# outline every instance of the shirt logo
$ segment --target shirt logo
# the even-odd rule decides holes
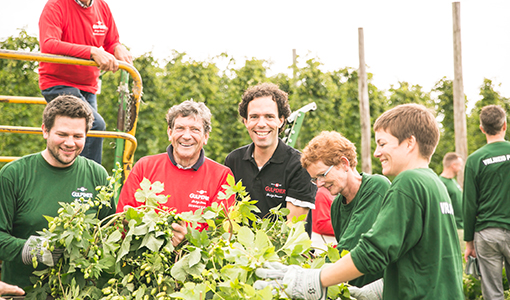
[[[71,194],[73,198],[77,199],[82,198],[89,199],[93,198],[93,193],[87,192],[88,189],[82,186],[82,187],[77,187],[75,192],[74,190]]]
[[[446,202],[439,202],[442,214],[447,214],[454,215],[454,211],[452,205],[450,203]]]
[[[199,190],[194,193],[193,192],[189,194],[189,199],[190,197],[191,201],[188,205],[188,207],[193,208],[203,208],[207,206],[210,198],[207,194],[207,191],[203,190]]]
[[[510,160],[510,154],[506,154],[508,155],[504,155],[493,157],[483,160],[483,164],[486,166],[491,164],[505,162],[505,161]]]
[[[97,23],[93,25],[93,35],[102,36],[104,36],[108,30],[108,28],[103,22],[99,21]]]
[[[265,187],[265,191],[270,193],[281,194],[286,194],[286,189],[284,189],[282,184],[280,183],[270,183],[270,185]]]

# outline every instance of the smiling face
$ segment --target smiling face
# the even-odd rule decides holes
[[[377,147],[374,153],[375,157],[380,159],[382,167],[382,173],[387,176],[395,176],[407,169],[410,149],[408,147],[408,138],[400,143],[397,138],[385,130],[379,130],[375,132],[375,136]]]
[[[318,188],[325,187],[332,195],[336,195],[341,194],[345,191],[348,184],[348,179],[349,173],[345,172],[345,165],[342,163],[336,166],[333,166],[326,176],[321,176],[328,170],[330,166],[326,165],[321,161],[316,162],[312,163],[307,167],[307,172],[310,174],[311,178],[317,178],[316,184]]]
[[[243,121],[255,146],[260,149],[276,149],[278,142],[278,130],[284,123],[284,117],[278,118],[278,108],[276,103],[269,95],[264,97],[256,98],[249,102],[247,109],[247,119],[243,119]]]
[[[182,117],[180,116],[174,120],[173,129],[169,128],[167,132],[173,148],[174,159],[183,167],[189,167],[196,163],[200,156],[200,152],[204,145],[206,144],[209,137],[209,133],[204,133],[203,122],[201,118],[193,116]]]
[[[62,116],[56,116],[53,126],[49,131],[44,125],[42,126],[43,136],[47,142],[47,147],[45,151],[43,151],[43,156],[48,163],[54,167],[63,168],[72,165],[76,158],[82,151],[85,143],[86,135],[86,122],[84,118],[73,118]]]

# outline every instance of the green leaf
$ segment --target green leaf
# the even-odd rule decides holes
[[[142,221],[142,219],[144,215],[144,213],[134,208],[130,207],[129,207],[127,211],[125,213],[126,220],[130,221],[131,220],[135,220],[137,225],[139,225]]]
[[[159,251],[164,242],[164,240],[155,238],[154,235],[155,234],[147,234],[144,238],[141,245],[140,244],[140,248],[144,246],[154,252]]]
[[[43,216],[47,221],[49,223],[54,220],[54,218],[50,216],[43,215]]]
[[[254,234],[252,230],[248,227],[245,226],[241,227],[238,233],[238,241],[246,247],[253,248],[254,244]]]
[[[164,189],[164,184],[158,181],[157,181],[152,184],[151,189],[153,193],[161,193]]]
[[[140,182],[140,187],[142,191],[149,191],[151,187],[151,183],[148,179],[144,177],[141,183]]]
[[[115,263],[115,258],[112,256],[105,256],[98,261],[98,266],[102,269],[109,269],[113,267]]]
[[[116,230],[116,231],[109,235],[107,240],[106,243],[113,243],[119,241],[122,237],[122,233]]]
[[[230,187],[232,187],[236,186],[235,180],[234,176],[233,176],[230,174],[228,174],[227,178],[227,182]]]
[[[258,230],[257,230],[255,238],[255,247],[260,250],[258,251],[263,251],[266,249],[271,247],[272,245],[267,235],[264,231]]]
[[[305,250],[311,248],[311,241],[309,237],[304,228],[304,222],[299,222],[292,227],[286,242],[283,247],[283,251],[285,251],[288,255],[295,254],[301,254]]]
[[[190,252],[189,257],[189,266],[190,268],[194,266],[200,262],[201,260],[201,253],[200,249],[196,248],[194,251]]]
[[[183,258],[176,262],[171,269],[171,276],[177,280],[183,282],[184,282],[188,273],[186,270],[189,269],[189,264],[188,259],[187,257],[183,257]]]
[[[131,240],[132,240],[132,235],[127,235],[124,240],[120,248],[119,255],[118,253],[116,262],[118,263],[123,257],[129,253]]]

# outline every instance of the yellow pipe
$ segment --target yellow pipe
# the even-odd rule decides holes
[[[98,66],[96,62],[92,60],[88,60],[72,57],[49,54],[37,53],[0,49],[0,58],[30,61],[36,61],[53,63],[69,64],[87,66]],[[128,72],[131,76],[134,82],[132,89],[135,102],[135,120],[131,129],[126,133],[134,137],[136,132],[136,125],[139,111],[139,107],[142,91],[142,80],[140,74],[135,67],[119,60],[119,68]],[[124,172],[125,178],[127,178],[132,167],[134,158],[133,154],[136,149],[137,143],[127,138],[123,156]]]
[[[8,162],[16,160],[20,158],[21,157],[7,156],[0,156],[0,162]]]
[[[93,137],[114,138],[120,138],[130,142],[134,145],[132,148],[133,150],[127,153],[126,154],[126,150],[124,153],[128,158],[132,159],[135,150],[137,145],[137,139],[132,135],[127,133],[121,132],[99,131],[92,130],[87,133],[87,136]],[[42,128],[36,127],[11,126],[10,126],[1,125],[0,128],[0,132],[11,133],[36,134],[42,135]]]
[[[47,103],[43,97],[34,97],[14,96],[8,96],[0,95],[0,103],[8,103],[29,104],[37,104],[46,105]]]

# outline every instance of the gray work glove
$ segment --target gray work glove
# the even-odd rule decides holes
[[[276,279],[271,281],[266,281],[258,280],[253,285],[255,289],[263,289],[269,285],[279,289],[284,288],[285,294],[281,294],[281,296],[293,299],[316,300],[324,300],[327,296],[327,289],[321,286],[320,275],[321,269],[305,269],[295,265],[287,266],[277,262],[265,262],[263,268],[256,269],[255,273],[258,277],[266,279]]]
[[[25,243],[22,252],[22,260],[25,265],[32,265],[32,259],[34,253],[36,255],[37,261],[51,267],[54,266],[63,253],[64,249],[55,249],[54,251],[50,251],[47,246],[44,246],[44,243],[48,241],[45,238],[37,236],[30,236],[28,240]]]
[[[384,284],[383,286],[383,279],[378,279],[380,280],[375,281],[360,288],[353,286],[348,287],[348,289],[350,293],[350,295],[358,300],[381,300],[382,298]]]

